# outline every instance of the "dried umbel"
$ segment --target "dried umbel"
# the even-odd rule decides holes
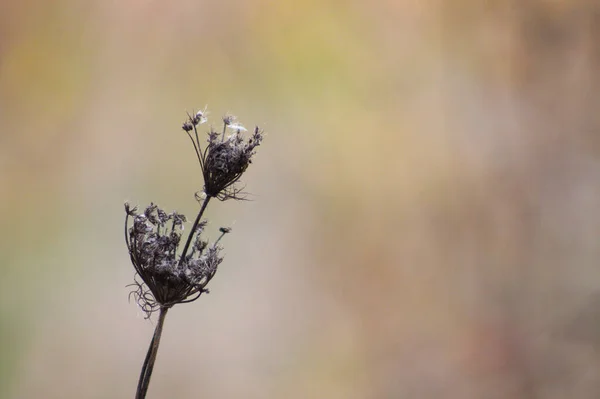
[[[216,244],[209,247],[208,242],[202,239],[201,235],[206,223],[199,223],[195,230],[190,232],[193,242],[190,253],[183,257],[178,254],[183,228],[186,219],[184,215],[174,212],[168,214],[153,203],[141,213],[137,213],[137,208],[131,208],[126,202],[125,238],[133,266],[142,282],[137,281],[133,284],[136,288],[132,293],[141,309],[149,316],[160,307],[170,307],[178,303],[194,302],[202,293],[207,292],[206,286],[214,276],[222,259],[219,254],[221,248]]]
[[[188,134],[194,146],[204,179],[204,192],[207,196],[218,198],[222,200],[231,199],[240,199],[240,190],[235,185],[251,163],[257,146],[261,144],[263,137],[263,131],[257,127],[247,140],[242,135],[246,130],[241,124],[237,123],[235,117],[228,115],[223,118],[223,129],[220,134],[211,128],[207,135],[207,144],[203,149],[200,143],[197,126],[206,122],[205,111],[200,111],[194,116],[188,115],[188,120],[182,126],[183,130]],[[226,136],[228,129],[233,132]]]
[[[136,271],[134,289],[131,293],[142,310],[150,317],[154,311],[160,311],[153,338],[143,365],[135,398],[145,398],[156,357],[167,311],[176,304],[192,302],[208,291],[206,287],[214,276],[222,259],[219,242],[224,235],[230,232],[230,228],[220,227],[220,237],[211,245],[201,237],[207,224],[202,218],[211,199],[242,199],[241,190],[236,184],[251,163],[257,147],[262,143],[263,133],[257,126],[248,138],[244,138],[245,128],[232,116],[223,116],[223,129],[220,134],[211,128],[208,132],[205,146],[201,145],[197,127],[207,122],[206,109],[189,116],[182,127],[192,141],[201,170],[204,182],[202,195],[196,194],[196,199],[201,203],[199,212],[185,240],[182,241],[186,217],[176,212],[167,213],[152,203],[141,212],[126,203],[125,238],[131,261]]]

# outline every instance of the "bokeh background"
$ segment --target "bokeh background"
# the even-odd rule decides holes
[[[194,1],[116,0],[1,1],[0,9],[0,398],[132,398],[154,326],[127,297],[133,277],[123,238],[124,200],[143,206],[151,201],[191,216],[199,209],[192,194],[203,186],[192,148],[180,128],[186,113],[208,106],[213,124],[230,111],[248,127],[259,124],[269,134],[244,179],[253,202],[212,202],[208,212],[213,239],[222,225],[234,227],[224,242],[226,258],[207,295],[191,305],[179,305],[169,312],[148,398],[599,398],[600,392],[600,2],[590,0],[420,1],[403,0],[345,1]]]

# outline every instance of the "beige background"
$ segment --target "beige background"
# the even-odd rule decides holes
[[[215,203],[208,208],[214,238],[219,225],[234,226],[225,243],[226,260],[210,286],[211,294],[169,312],[148,398],[600,398],[600,36],[600,3],[592,1],[323,1],[114,1],[1,1],[0,7],[0,398],[132,398],[153,326],[126,297],[133,274],[123,239],[124,200],[143,205],[153,201],[191,216],[198,209],[192,194],[203,186],[191,145],[180,128],[187,112],[208,105],[215,124],[224,112],[234,112],[246,126],[262,125],[269,135],[244,180],[255,201]]]

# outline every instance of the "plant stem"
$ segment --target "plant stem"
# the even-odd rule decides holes
[[[191,230],[189,234],[184,248],[180,260],[181,265],[184,260],[194,235],[197,227],[210,200],[211,196],[207,195],[203,202],[200,210]]]
[[[165,307],[160,307],[159,316],[155,331],[148,350],[141,372],[136,393],[136,399],[144,399],[146,395],[152,373],[158,350],[164,322],[167,312],[169,308]]]

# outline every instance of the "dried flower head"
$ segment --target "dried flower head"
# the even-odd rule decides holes
[[[235,117],[231,115],[223,116],[223,129],[221,135],[212,129],[208,133],[207,145],[203,148],[200,144],[195,122],[198,116],[188,116],[188,120],[183,124],[183,128],[192,140],[203,175],[204,181],[204,193],[209,197],[214,197],[223,200],[232,198],[240,199],[241,190],[235,186],[252,161],[256,148],[261,144],[263,137],[263,131],[257,127],[249,138],[245,139],[242,133],[247,129],[237,122]],[[225,138],[225,134],[228,128],[234,131]],[[201,118],[205,118],[206,110],[203,110]]]
[[[168,213],[152,203],[141,212],[125,203],[125,239],[131,261],[137,273],[131,293],[148,318],[154,311],[159,311],[156,328],[141,370],[135,398],[144,399],[147,392],[158,349],[167,311],[176,304],[192,302],[208,291],[206,287],[213,277],[223,259],[220,255],[219,241],[232,230],[228,227],[221,227],[218,239],[211,246],[200,237],[206,225],[203,215],[212,197],[222,200],[232,198],[241,199],[239,189],[234,186],[248,167],[263,137],[262,131],[257,127],[249,138],[243,139],[242,132],[247,130],[230,115],[223,117],[223,130],[221,135],[212,129],[208,132],[208,144],[202,149],[196,127],[207,122],[207,108],[192,115],[188,114],[188,120],[183,123],[182,128],[192,140],[204,179],[204,189],[202,193],[196,193],[195,198],[202,204],[181,250],[179,250],[186,217],[176,212]],[[227,129],[234,132],[225,138]]]
[[[193,240],[190,253],[184,256],[178,252],[184,224],[186,220],[185,216],[176,212],[167,213],[152,203],[141,213],[126,203],[125,237],[131,260],[141,281],[134,282],[135,289],[131,292],[138,304],[148,317],[161,307],[169,308],[175,304],[191,302],[197,299],[202,293],[207,292],[206,286],[214,276],[222,259],[219,254],[220,247],[216,245],[209,246],[200,236],[207,222],[198,223],[194,231],[189,233]]]

